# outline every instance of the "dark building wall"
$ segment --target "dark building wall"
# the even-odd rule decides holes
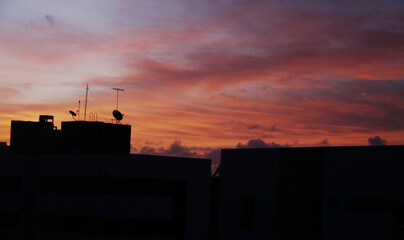
[[[166,157],[147,155],[113,154],[30,154],[18,155],[13,154],[0,156],[0,218],[0,236],[4,239],[126,239],[130,238],[149,239],[208,239],[210,160]]]
[[[220,180],[220,219],[219,232],[220,239],[404,239],[404,146],[363,147],[288,148],[274,149],[222,149],[222,160]],[[266,231],[261,230],[261,226],[266,226]]]
[[[321,239],[322,233],[323,189],[323,176],[324,148],[284,148],[280,150],[279,161],[279,184],[278,207],[278,219],[276,231],[276,235],[277,239]]]
[[[5,154],[9,153],[9,147],[6,142],[0,142],[0,154]]]
[[[324,212],[324,235],[325,239],[404,239],[404,146],[378,146],[376,147],[361,147],[327,148],[326,152],[325,177]]]
[[[100,122],[77,121],[67,122],[62,122],[61,130],[56,130],[52,122],[38,121],[40,122],[16,121],[12,121],[11,126],[10,147],[12,153],[67,153],[71,152],[84,153],[130,153],[131,127],[130,125],[115,124]]]
[[[22,177],[25,169],[29,169],[24,164],[22,160],[24,157],[11,154],[8,155],[0,155],[0,219],[0,235],[2,239],[23,239],[22,234],[21,227],[23,223],[22,210],[23,200],[22,187],[23,181]],[[35,162],[36,157],[32,155],[29,159]]]
[[[322,229],[323,170],[323,148],[280,148],[276,149],[222,149],[221,183],[220,226],[219,224],[220,239],[321,239]]]
[[[210,206],[209,231],[209,239],[212,240],[218,240],[219,238],[219,222],[220,200],[220,177],[218,176],[212,176],[211,178],[210,193]]]
[[[219,239],[273,239],[274,231],[277,222],[278,210],[279,172],[279,149],[222,149],[222,155],[220,177],[220,200],[219,223]]]
[[[40,122],[18,121],[12,121],[11,124],[10,145],[10,149],[12,153],[51,153],[60,152],[63,147],[61,140],[61,133],[59,130],[55,130],[52,122]]]
[[[130,151],[131,125],[127,125],[115,124],[100,122],[70,121],[72,122],[62,122],[63,143],[66,147],[68,152],[91,153],[129,153]]]

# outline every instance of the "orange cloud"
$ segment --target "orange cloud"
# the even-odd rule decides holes
[[[303,5],[297,1],[287,5],[265,1],[234,1],[229,5],[222,1],[214,8],[203,2],[176,2],[171,6],[143,2],[134,4],[128,1],[115,12],[106,10],[114,28],[107,31],[90,31],[85,22],[80,26],[51,13],[56,19],[55,24],[37,23],[8,29],[8,34],[0,35],[1,44],[0,71],[2,110],[0,118],[0,140],[8,140],[10,120],[36,120],[39,114],[54,114],[58,122],[71,119],[67,111],[78,107],[77,100],[84,101],[84,83],[90,83],[89,112],[97,112],[99,121],[110,121],[115,104],[115,94],[110,88],[115,87],[126,88],[120,98],[120,109],[125,115],[124,121],[133,125],[132,145],[139,150],[145,147],[168,151],[174,143],[187,153],[196,152],[199,156],[218,147],[235,147],[237,143],[246,144],[252,139],[260,139],[266,143],[287,144],[295,146],[313,146],[323,142],[330,145],[367,145],[369,136],[382,136],[391,144],[404,144],[403,67],[404,35],[400,12],[392,2],[380,9],[370,1],[365,4],[350,3],[351,9],[340,3],[331,4],[308,1]],[[140,5],[144,11],[136,12]]]

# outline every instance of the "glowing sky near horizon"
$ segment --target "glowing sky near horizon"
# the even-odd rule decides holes
[[[132,124],[132,144],[135,152],[176,154],[176,147],[190,156],[202,156],[219,147],[235,147],[238,143],[245,144],[252,139],[260,139],[269,144],[304,146],[368,145],[368,137],[379,136],[390,144],[404,144],[404,4],[402,0],[377,1],[373,0],[362,1],[234,0],[176,0],[112,1],[90,0],[82,1],[40,0],[34,1],[0,0],[0,92],[1,102],[0,125],[0,141],[9,141],[10,120],[37,120],[39,114],[55,115],[56,122],[71,120],[68,110],[77,110],[79,101],[84,102],[86,82],[90,88],[88,112],[96,112],[100,121],[111,121],[116,94],[111,88],[116,87],[126,89],[120,95],[120,109],[125,115],[125,122]]]

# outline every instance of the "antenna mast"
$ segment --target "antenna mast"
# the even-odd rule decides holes
[[[124,91],[124,89],[114,88],[111,89],[118,91],[117,92],[117,102],[116,107],[117,105],[116,110],[118,110],[118,105],[119,91]]]
[[[79,99],[79,103],[78,116],[78,121],[80,121],[80,105],[81,101]]]
[[[86,92],[85,105],[84,120],[85,121],[86,120],[86,116],[87,102],[88,93],[89,87],[88,89],[88,84],[87,82]]]

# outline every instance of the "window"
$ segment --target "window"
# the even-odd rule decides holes
[[[247,194],[242,194],[241,199],[241,209],[240,228],[243,230],[254,230],[255,222],[255,195]]]

